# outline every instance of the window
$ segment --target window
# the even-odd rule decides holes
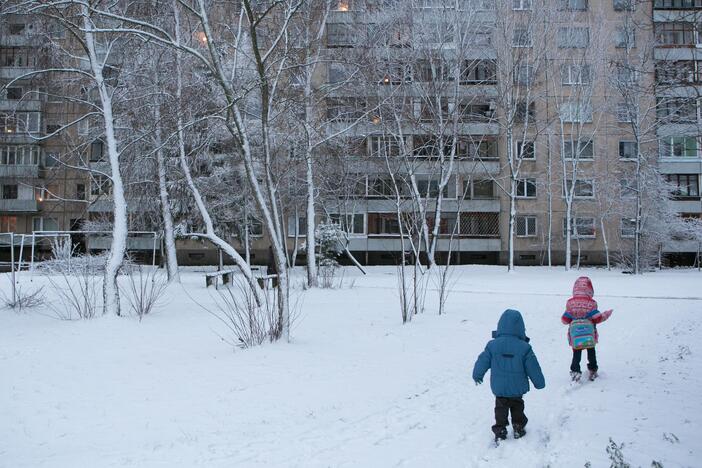
[[[488,179],[464,179],[464,197],[467,199],[495,199],[493,181]]]
[[[637,142],[627,141],[619,141],[619,158],[622,159],[629,160],[636,159],[638,155],[637,146]]]
[[[26,29],[27,29],[25,24],[23,23],[11,23],[8,27],[8,31],[10,35],[22,35],[24,34]]]
[[[400,235],[400,227],[396,215],[392,213],[368,213],[368,235]]]
[[[571,102],[561,103],[559,115],[560,114],[561,121],[569,123],[583,123],[592,122],[592,108],[590,103]]]
[[[102,141],[97,140],[91,143],[90,150],[90,162],[98,162],[103,160],[103,152],[104,146]]]
[[[353,47],[357,35],[357,31],[354,31],[352,24],[342,23],[331,23],[327,25],[327,46],[331,48],[342,47]]]
[[[630,111],[630,109],[626,102],[621,102],[617,104],[616,111],[616,115],[618,123],[631,123],[633,120],[633,116],[632,114],[636,111]]]
[[[28,48],[19,48],[15,47],[1,48],[0,46],[0,67],[14,67],[21,68],[34,67],[37,63],[36,56],[34,55],[34,51]]]
[[[472,140],[471,137],[465,137],[459,139],[456,144],[456,155],[460,158],[468,158],[485,160],[494,159],[498,159],[498,145],[497,141],[485,138],[480,138],[476,141]]]
[[[635,29],[632,27],[621,26],[617,26],[615,30],[615,47],[620,48],[632,48],[636,46]]]
[[[16,216],[0,216],[0,232],[6,233],[9,232],[16,232],[17,218]]]
[[[46,217],[35,217],[32,219],[33,223],[33,231],[58,231],[58,221],[56,218]]]
[[[330,214],[330,220],[331,222],[340,226],[342,230],[348,234],[357,235],[361,235],[365,234],[365,223],[364,214],[359,213],[357,214],[348,214],[344,215],[340,214]]]
[[[412,81],[412,67],[407,64],[386,62],[380,65],[381,71],[380,75],[378,78],[378,84],[385,85],[399,85],[403,83]]]
[[[519,198],[536,198],[537,193],[536,184],[536,179],[528,178],[526,179],[521,179],[516,181],[517,184],[516,189],[516,196]]]
[[[464,85],[487,84],[496,84],[496,62],[489,60],[472,60],[470,61],[466,61],[462,70],[461,71],[461,76],[460,83]]]
[[[416,181],[419,196],[423,198],[438,198],[439,194],[439,180],[418,178]],[[455,198],[456,194],[455,187],[455,178],[451,177],[443,189],[443,198]]]
[[[566,183],[564,185],[564,196],[567,196],[572,188],[573,192],[573,198],[594,198],[594,181],[581,179],[576,179],[574,188],[572,180],[566,180]]]
[[[515,66],[514,75],[513,79],[515,84],[526,86],[533,84],[535,80],[535,71],[533,66],[529,64],[519,64]]]
[[[570,11],[586,11],[588,8],[588,0],[560,0],[559,10]]]
[[[562,85],[585,85],[590,84],[590,66],[586,64],[579,64],[570,63],[561,65],[561,81]]]
[[[659,121],[671,123],[695,123],[697,120],[697,110],[695,98],[659,98],[657,104],[656,113]]]
[[[680,137],[669,137],[661,141],[661,157],[686,158],[698,158],[698,143],[696,137],[686,137],[682,136]]]
[[[518,26],[514,28],[513,35],[513,47],[532,47],[532,41],[531,32],[528,27],[524,26]]]
[[[339,63],[330,63],[328,70],[328,83],[336,84],[353,81],[353,77],[357,70],[348,65]]]
[[[639,74],[638,70],[630,66],[626,66],[619,64],[616,69],[616,74],[617,84],[630,85],[634,84],[638,82]]]
[[[86,188],[85,184],[77,184],[76,187],[76,199],[79,200],[85,200],[86,198],[87,193],[86,192]]]
[[[636,220],[629,218],[621,218],[620,229],[620,234],[622,238],[631,238],[635,237],[636,231]]]
[[[36,146],[19,146],[10,145],[6,146],[0,146],[0,165],[38,165],[40,154],[40,148]]]
[[[513,7],[512,5],[513,10],[531,10],[532,8],[532,1],[530,0],[513,0]]]
[[[110,194],[110,185],[109,180],[106,176],[98,174],[94,174],[91,179],[91,195],[95,196],[99,196],[105,194]]]
[[[573,217],[571,220],[571,236],[577,238],[595,238],[595,218],[589,217]],[[564,238],[567,234],[567,219],[563,218],[563,228]]]
[[[44,159],[44,166],[47,167],[54,167],[59,165],[60,157],[58,152],[47,152]]]
[[[499,238],[499,213],[472,212],[460,213],[460,235],[467,237],[490,238]]]
[[[590,160],[594,159],[594,147],[593,140],[580,139],[580,140],[563,141],[563,158],[570,160]]]
[[[375,157],[397,157],[400,153],[400,144],[394,137],[378,136],[369,136],[370,152],[370,156]]]
[[[259,237],[263,236],[263,224],[260,220],[250,216],[249,220],[248,231],[250,236]]]
[[[437,45],[444,44],[450,44],[454,42],[455,32],[454,25],[449,22],[430,22],[422,25],[422,27],[417,29],[415,42],[420,45],[433,44]],[[410,36],[408,30],[403,34],[406,34],[406,40],[397,45],[408,46],[410,45]]]
[[[442,82],[453,81],[454,78],[449,65],[444,60],[436,59],[431,60],[418,60],[416,68],[416,77],[418,81],[425,82]]]
[[[6,99],[11,100],[21,100],[23,96],[23,89],[20,87],[8,87],[5,91],[6,95]]]
[[[361,3],[354,0],[338,0],[333,3],[333,11],[339,11],[344,12],[353,10],[355,6],[355,9],[361,9],[356,4]]]
[[[438,157],[442,151],[436,137],[424,135],[415,135],[413,138],[413,154],[420,157]],[[449,140],[444,140],[443,154],[450,154],[451,149]]]
[[[517,237],[535,237],[537,233],[537,216],[517,216],[515,220],[516,221],[515,225]]]
[[[656,39],[659,45],[668,46],[694,46],[697,42],[697,34],[695,24],[690,22],[660,22],[655,24],[655,29]]]
[[[633,179],[620,179],[620,195],[622,199],[628,199],[635,198],[637,194],[636,185],[636,181]]]
[[[615,11],[634,11],[634,1],[636,0],[613,0],[613,7]]]
[[[302,237],[306,236],[306,226],[307,220],[306,216],[298,216],[296,220],[296,216],[289,216],[287,229],[289,237],[302,236]]]
[[[527,159],[531,160],[535,159],[535,145],[534,141],[516,141],[516,158]]]
[[[492,29],[485,27],[476,27],[471,30],[466,32],[466,43],[473,46],[488,46],[492,44]]]
[[[654,9],[696,9],[702,7],[702,0],[654,0]]]
[[[38,133],[40,130],[40,112],[16,112],[13,114],[4,114],[0,113],[0,134],[25,133]]]
[[[389,197],[395,195],[395,191],[393,183],[391,179],[377,178],[369,182],[368,191],[368,197]]]
[[[699,198],[699,179],[697,174],[673,174],[665,176],[672,187],[672,193],[675,197],[682,198]]]
[[[40,202],[50,200],[55,200],[58,189],[55,185],[45,187],[35,187],[35,199]]]
[[[527,103],[525,101],[517,102],[515,109],[514,118],[515,122],[525,123],[526,121],[532,122],[536,117],[535,106],[535,102],[530,102],[527,107]]]
[[[431,98],[427,99],[422,99],[416,103],[416,107],[418,107],[420,121],[425,122],[432,122],[436,121],[438,122],[441,117],[445,121],[449,120],[449,103],[448,98],[441,98],[437,100]]]
[[[662,60],[655,63],[655,76],[657,84],[679,84],[686,83],[693,84],[702,82],[702,62],[698,61],[674,61]]]
[[[585,27],[560,27],[557,32],[558,38],[558,46],[562,48],[584,48],[589,46],[589,28]]]
[[[3,185],[2,186],[2,198],[5,199],[18,199],[18,185],[16,184],[5,184]]]
[[[364,100],[356,98],[335,98],[327,100],[327,118],[331,120],[344,121],[353,121],[362,118],[364,114],[365,104]]]
[[[458,103],[457,109],[459,114],[459,118],[461,122],[491,122],[495,117],[495,111],[492,105],[488,104],[476,104],[471,101],[462,101]]]

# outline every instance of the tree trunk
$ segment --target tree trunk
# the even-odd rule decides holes
[[[307,254],[307,282],[309,287],[317,287],[317,282],[316,243],[315,234],[315,211],[314,188],[315,190],[314,180],[312,154],[308,152],[306,159],[306,183],[307,187],[306,202],[306,232]],[[298,222],[296,218],[296,233],[298,229]]]
[[[109,313],[120,314],[120,308],[119,289],[117,283],[117,278],[125,257],[128,231],[127,214],[127,204],[125,196],[124,187],[120,171],[119,154],[113,118],[112,97],[104,83],[101,66],[99,65],[93,31],[94,27],[90,18],[87,5],[81,5],[81,11],[85,36],[85,43],[89,56],[91,71],[97,86],[100,98],[105,131],[105,136],[111,173],[113,201],[113,218],[112,241],[104,272],[103,283],[103,313]]]
[[[161,207],[161,213],[164,225],[163,226],[166,251],[166,259],[167,273],[169,282],[173,282],[180,283],[179,271],[178,266],[172,214],[171,212],[167,187],[165,156],[162,147],[161,125],[157,125],[155,137],[156,151],[158,169],[159,191],[159,196]],[[159,102],[154,103],[154,115],[157,122],[161,122]]]

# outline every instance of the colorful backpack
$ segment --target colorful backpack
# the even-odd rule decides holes
[[[595,347],[596,342],[595,339],[595,326],[590,320],[584,319],[572,320],[569,329],[569,333],[572,349],[579,350]]]

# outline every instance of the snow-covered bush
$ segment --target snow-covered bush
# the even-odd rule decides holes
[[[45,299],[43,291],[43,286],[32,290],[28,290],[17,284],[14,289],[14,295],[12,292],[6,293],[4,290],[0,289],[0,299],[5,307],[21,312],[25,309],[37,307],[44,304]],[[9,291],[13,291],[11,287]]]
[[[132,268],[132,271],[126,275],[127,290],[126,298],[132,312],[138,316],[140,321],[147,315],[152,312],[154,308],[163,296],[168,285],[168,280],[167,275],[155,268],[139,265]]]
[[[94,318],[102,308],[102,279],[101,272],[104,268],[104,262],[98,265],[89,258],[92,256],[76,257],[78,262],[72,260],[70,268],[57,268],[47,273],[47,278],[57,299],[48,303],[50,307],[58,318],[65,320],[84,319]],[[59,264],[66,266],[63,262]]]
[[[51,239],[52,260],[68,262],[74,256],[75,248],[72,243],[70,237],[56,237],[56,238]]]
[[[247,348],[259,345],[266,341],[274,341],[278,338],[279,318],[277,307],[277,300],[278,288],[272,288],[264,291],[262,306],[258,306],[252,290],[241,276],[235,275],[231,285],[218,289],[215,299],[215,305],[216,309],[212,310],[200,305],[205,310],[213,315],[223,323],[228,331],[228,336],[221,336],[224,341],[237,348]]]
[[[36,269],[40,272],[46,274],[66,274],[71,275],[74,271],[79,275],[84,271],[88,271],[94,275],[103,274],[108,255],[107,251],[104,252],[97,254],[78,255],[73,257],[63,258],[53,258],[36,264]],[[134,262],[126,257],[120,270],[120,274],[130,274],[135,267]]]
[[[337,258],[343,251],[341,240],[344,234],[339,224],[325,223],[321,223],[317,226],[316,233],[316,245],[319,256],[318,270],[319,284],[320,288],[331,288],[335,287],[335,279],[339,266]]]

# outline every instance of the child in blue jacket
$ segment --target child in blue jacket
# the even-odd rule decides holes
[[[480,385],[486,372],[491,369],[490,383],[491,389],[496,397],[495,410],[496,423],[492,427],[496,441],[507,439],[508,416],[510,412],[515,439],[523,437],[526,433],[525,429],[528,419],[524,413],[523,395],[529,391],[529,378],[537,389],[544,389],[545,380],[537,359],[529,343],[529,339],[526,335],[524,321],[519,311],[507,309],[499,319],[497,330],[493,332],[493,338],[478,357],[473,370],[473,380]]]

